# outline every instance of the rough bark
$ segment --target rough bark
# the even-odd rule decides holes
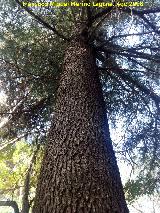
[[[14,213],[19,213],[19,209],[17,203],[14,201],[0,201],[0,206],[8,206],[13,208],[14,209]]]
[[[86,42],[79,36],[71,42],[66,51],[64,61],[64,71],[61,77],[60,85],[58,91],[55,113],[54,124],[51,129],[48,138],[48,142],[43,161],[37,189],[33,213],[121,213],[129,213],[126,205],[122,186],[119,172],[110,137],[108,124],[102,92],[97,70],[96,71],[95,61],[92,50]]]

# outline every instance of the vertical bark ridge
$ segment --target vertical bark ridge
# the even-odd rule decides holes
[[[61,79],[58,91],[55,113],[54,124],[50,131],[43,161],[38,185],[33,213],[129,213],[126,205],[119,173],[116,160],[110,138],[108,125],[102,91],[93,55],[92,50],[82,39],[78,38],[71,42],[65,53],[64,64],[64,70]]]

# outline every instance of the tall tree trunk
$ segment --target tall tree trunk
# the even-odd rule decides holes
[[[33,213],[121,213],[129,213],[126,205],[122,186],[119,172],[115,156],[111,142],[102,91],[98,75],[92,50],[84,40],[79,36],[70,43],[66,51],[64,61],[64,71],[62,75],[58,92],[55,113],[54,124],[50,130],[48,142],[43,161],[36,194],[35,204],[33,208]]]

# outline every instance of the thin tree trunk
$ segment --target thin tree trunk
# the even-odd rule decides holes
[[[58,90],[55,114],[54,123],[50,131],[43,161],[36,194],[35,203],[33,209],[33,213],[119,213],[129,213],[126,205],[122,186],[119,172],[115,156],[111,142],[102,91],[98,75],[92,50],[80,37],[70,42],[66,51],[64,61],[64,71],[61,77],[60,85]]]
[[[24,189],[22,201],[22,209],[21,213],[29,213],[30,206],[29,203],[29,198],[30,184],[30,168],[27,172],[24,185]]]
[[[36,161],[37,154],[39,149],[39,145],[38,144],[37,148],[34,153],[32,159],[28,170],[26,176],[24,183],[24,188],[22,202],[22,209],[21,213],[29,213],[30,207],[29,197],[30,189],[30,183],[31,175],[33,168],[34,165]]]

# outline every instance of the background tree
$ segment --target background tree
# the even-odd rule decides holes
[[[154,180],[152,193],[158,186],[159,175],[157,170],[159,163],[158,159],[159,155],[159,148],[158,144],[159,134],[158,128],[159,122],[158,114],[159,108],[159,97],[157,94],[159,82],[159,40],[158,42],[159,30],[158,25],[159,19],[158,15],[159,9],[157,4],[152,8],[133,8],[134,9],[126,8],[95,8],[89,11],[89,7],[84,17],[88,17],[92,22],[89,29],[89,37],[90,45],[94,47],[100,76],[107,109],[108,117],[110,121],[115,126],[117,119],[123,118],[126,128],[127,133],[123,153],[130,156],[132,161],[142,162],[145,168],[141,171],[145,176],[143,183],[149,183],[149,180]],[[47,31],[38,25],[26,15],[22,15],[14,1],[11,0],[13,8],[9,6],[2,15],[6,16],[6,21],[11,9],[20,13],[12,13],[8,21],[8,25],[3,26],[4,31],[2,39],[3,43],[2,71],[2,76],[3,88],[8,96],[7,102],[8,106],[1,111],[3,115],[10,113],[8,120],[3,127],[5,133],[3,138],[7,136],[8,139],[26,135],[32,138],[38,135],[41,139],[38,141],[43,141],[45,134],[49,127],[54,111],[54,104],[55,96],[61,70],[61,63],[66,43],[70,38],[70,29],[81,16],[83,11],[79,8],[53,8],[48,8],[47,11],[41,8],[36,12],[32,13],[26,8],[44,27],[48,27],[51,31]],[[61,50],[59,49],[60,41],[63,42]],[[129,38],[134,39],[134,44],[130,42]],[[143,188],[144,184],[138,186]],[[137,148],[136,154],[138,158],[134,155]],[[61,32],[63,28],[63,37]],[[52,30],[55,34],[50,33]],[[46,15],[48,13],[53,15]]]
[[[35,146],[29,144],[25,141],[22,140],[17,142],[13,145],[10,145],[1,151],[0,164],[1,169],[0,176],[0,206],[8,206],[12,206],[13,208],[18,204],[20,212],[27,213],[32,205],[34,197],[35,189],[37,182],[37,173],[39,173],[40,165],[40,161],[42,153],[42,150],[39,150],[39,154],[37,154],[38,149],[35,150]],[[7,202],[3,201],[7,199]],[[0,209],[2,212],[1,208]],[[19,210],[14,210],[17,211]]]

